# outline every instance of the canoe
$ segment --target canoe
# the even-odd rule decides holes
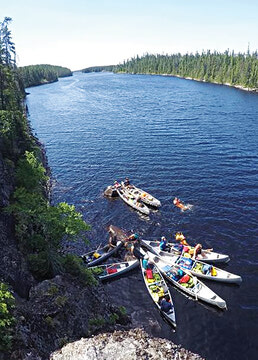
[[[124,185],[122,181],[121,185],[133,196],[137,198],[138,197],[140,197],[141,201],[148,205],[155,207],[159,207],[161,206],[161,202],[157,199],[145,191],[131,184],[127,186]]]
[[[194,275],[198,277],[210,280],[221,282],[240,284],[242,280],[241,276],[231,273],[221,269],[214,266],[208,265],[204,262],[197,260],[193,260],[177,253],[173,251],[169,252],[160,250],[158,243],[144,240],[141,240],[143,245],[145,245],[149,250],[154,252],[154,253],[162,258],[167,262],[172,265],[176,264],[190,271]]]
[[[109,245],[105,245],[105,246],[101,248],[97,248],[96,250],[93,250],[81,256],[83,260],[86,264],[89,267],[97,265],[104,261],[111,256],[116,252],[122,247],[123,243],[122,241],[118,241],[116,246],[112,248],[111,249]]]
[[[230,259],[228,255],[217,253],[215,252],[202,249],[201,253],[197,255],[196,260],[198,260],[202,261],[206,263],[224,263],[229,261]],[[160,250],[158,241],[155,241],[141,240],[142,244],[143,245],[151,251],[153,251],[158,255],[161,250]],[[172,253],[181,254],[182,252],[182,245],[175,243],[170,243],[166,244],[170,247],[170,252]]]
[[[226,309],[226,302],[208,287],[198,279],[185,269],[180,268],[178,265],[171,265],[163,260],[159,257],[152,253],[148,251],[149,261],[154,262],[160,271],[170,282],[176,286],[182,291],[193,297],[197,300],[201,300],[210,304],[218,307],[222,309]],[[182,282],[187,281],[188,282]]]
[[[153,279],[148,280],[147,278],[146,271],[143,266],[142,259],[140,261],[141,269],[144,281],[147,289],[150,295],[161,314],[169,323],[176,327],[176,321],[174,305],[172,299],[171,295],[164,279],[155,263],[148,264],[148,268],[152,270],[151,271],[153,275]],[[168,312],[161,310],[160,302],[163,297],[173,306]]]
[[[101,265],[97,266],[91,268],[93,272],[97,274],[98,278],[101,280],[108,280],[122,275],[135,268],[139,265],[139,263],[138,259],[137,259],[129,261],[117,263]]]
[[[149,215],[150,211],[149,209],[144,203],[137,201],[137,197],[135,197],[128,192],[125,188],[119,187],[121,188],[117,188],[117,190],[118,194],[123,201],[133,208],[146,215]]]

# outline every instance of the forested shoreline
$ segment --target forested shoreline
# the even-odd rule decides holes
[[[215,52],[211,53],[210,51],[200,53],[180,55],[180,53],[172,55],[158,55],[147,54],[141,57],[137,56],[116,66],[112,71],[119,73],[144,74],[171,75],[195,80],[228,85],[245,88],[249,90],[258,91],[258,55],[257,51],[251,54],[249,51],[245,54],[240,53],[236,54],[228,50],[223,53]]]
[[[58,81],[58,78],[61,77],[72,76],[71,70],[65,67],[58,66],[45,64],[38,65],[31,65],[17,68],[21,78],[25,87],[35,86],[39,85]]]

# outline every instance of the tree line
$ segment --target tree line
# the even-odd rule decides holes
[[[21,78],[25,87],[35,86],[38,85],[53,82],[58,81],[58,78],[61,77],[72,76],[72,74],[71,70],[65,67],[50,65],[46,64],[42,64],[40,65],[32,65],[21,67],[20,66],[18,70]]]
[[[105,71],[112,72],[116,69],[116,65],[110,65],[106,66],[95,66],[86,68],[81,70],[81,72],[85,73],[96,72],[103,72]]]
[[[0,196],[6,183],[6,177],[14,181],[7,186],[14,186],[12,196],[5,201],[5,205],[0,197],[0,216],[11,217],[15,225],[15,234],[18,248],[27,261],[29,269],[35,278],[39,280],[48,279],[58,274],[69,273],[85,284],[97,284],[92,272],[83,266],[82,259],[75,255],[62,253],[62,239],[75,239],[77,235],[88,230],[89,226],[83,219],[81,214],[76,211],[74,206],[63,202],[54,206],[48,201],[47,191],[49,178],[43,165],[42,149],[38,141],[31,132],[26,115],[24,100],[25,96],[23,79],[16,65],[15,47],[8,26],[12,19],[6,18],[0,24],[0,156],[1,166],[4,170],[4,176],[0,180]],[[15,323],[14,316],[14,307],[15,301],[8,285],[3,283],[1,279],[8,279],[8,268],[5,273],[0,275],[0,351],[7,352],[11,349]],[[7,201],[11,202],[6,206]]]
[[[114,71],[117,72],[149,74],[165,74],[187,78],[222,84],[226,84],[242,86],[247,88],[258,89],[258,55],[257,51],[250,53],[249,50],[245,53],[235,53],[228,50],[223,53],[208,51],[205,52],[181,55],[180,53],[171,55],[159,55],[147,54],[141,57],[137,56],[125,61],[121,64],[117,65]]]

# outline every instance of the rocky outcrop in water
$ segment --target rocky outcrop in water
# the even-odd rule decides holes
[[[83,339],[65,346],[60,350],[53,353],[50,357],[51,360],[98,360],[102,359],[111,360],[139,360],[137,359],[159,360],[163,359],[170,360],[199,360],[203,359],[199,355],[192,353],[169,341],[164,339],[150,337],[150,336],[140,328],[127,331],[116,331],[112,333],[106,333],[98,335],[89,339]]]

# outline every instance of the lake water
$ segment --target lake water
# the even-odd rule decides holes
[[[73,77],[63,78],[59,82],[29,89],[30,94],[27,99],[32,127],[39,138],[45,145],[55,184],[53,195],[53,202],[64,201],[73,203],[92,227],[88,235],[92,247],[107,242],[106,226],[110,224],[137,232],[144,238],[151,239],[163,236],[172,239],[176,231],[182,231],[191,243],[201,242],[204,247],[213,247],[215,251],[230,255],[231,261],[222,267],[231,272],[241,275],[244,280],[240,286],[206,282],[206,284],[227,302],[228,310],[223,312],[195,301],[184,296],[174,288],[170,287],[175,306],[178,326],[175,332],[161,319],[144,287],[139,269],[126,277],[105,285],[112,302],[126,306],[133,319],[133,325],[144,326],[146,330],[155,336],[165,337],[211,360],[224,359],[256,359],[258,347],[258,247],[257,230],[258,208],[258,95],[228,87],[163,76],[98,73],[87,74],[75,73]],[[133,183],[151,193],[163,203],[159,211],[152,211],[148,218],[140,215],[119,199],[111,200],[103,197],[103,190],[116,180],[122,180],[127,175]],[[183,213],[172,205],[172,199],[176,196],[193,205],[192,211]],[[71,251],[81,254],[87,250],[82,240],[71,245]]]

